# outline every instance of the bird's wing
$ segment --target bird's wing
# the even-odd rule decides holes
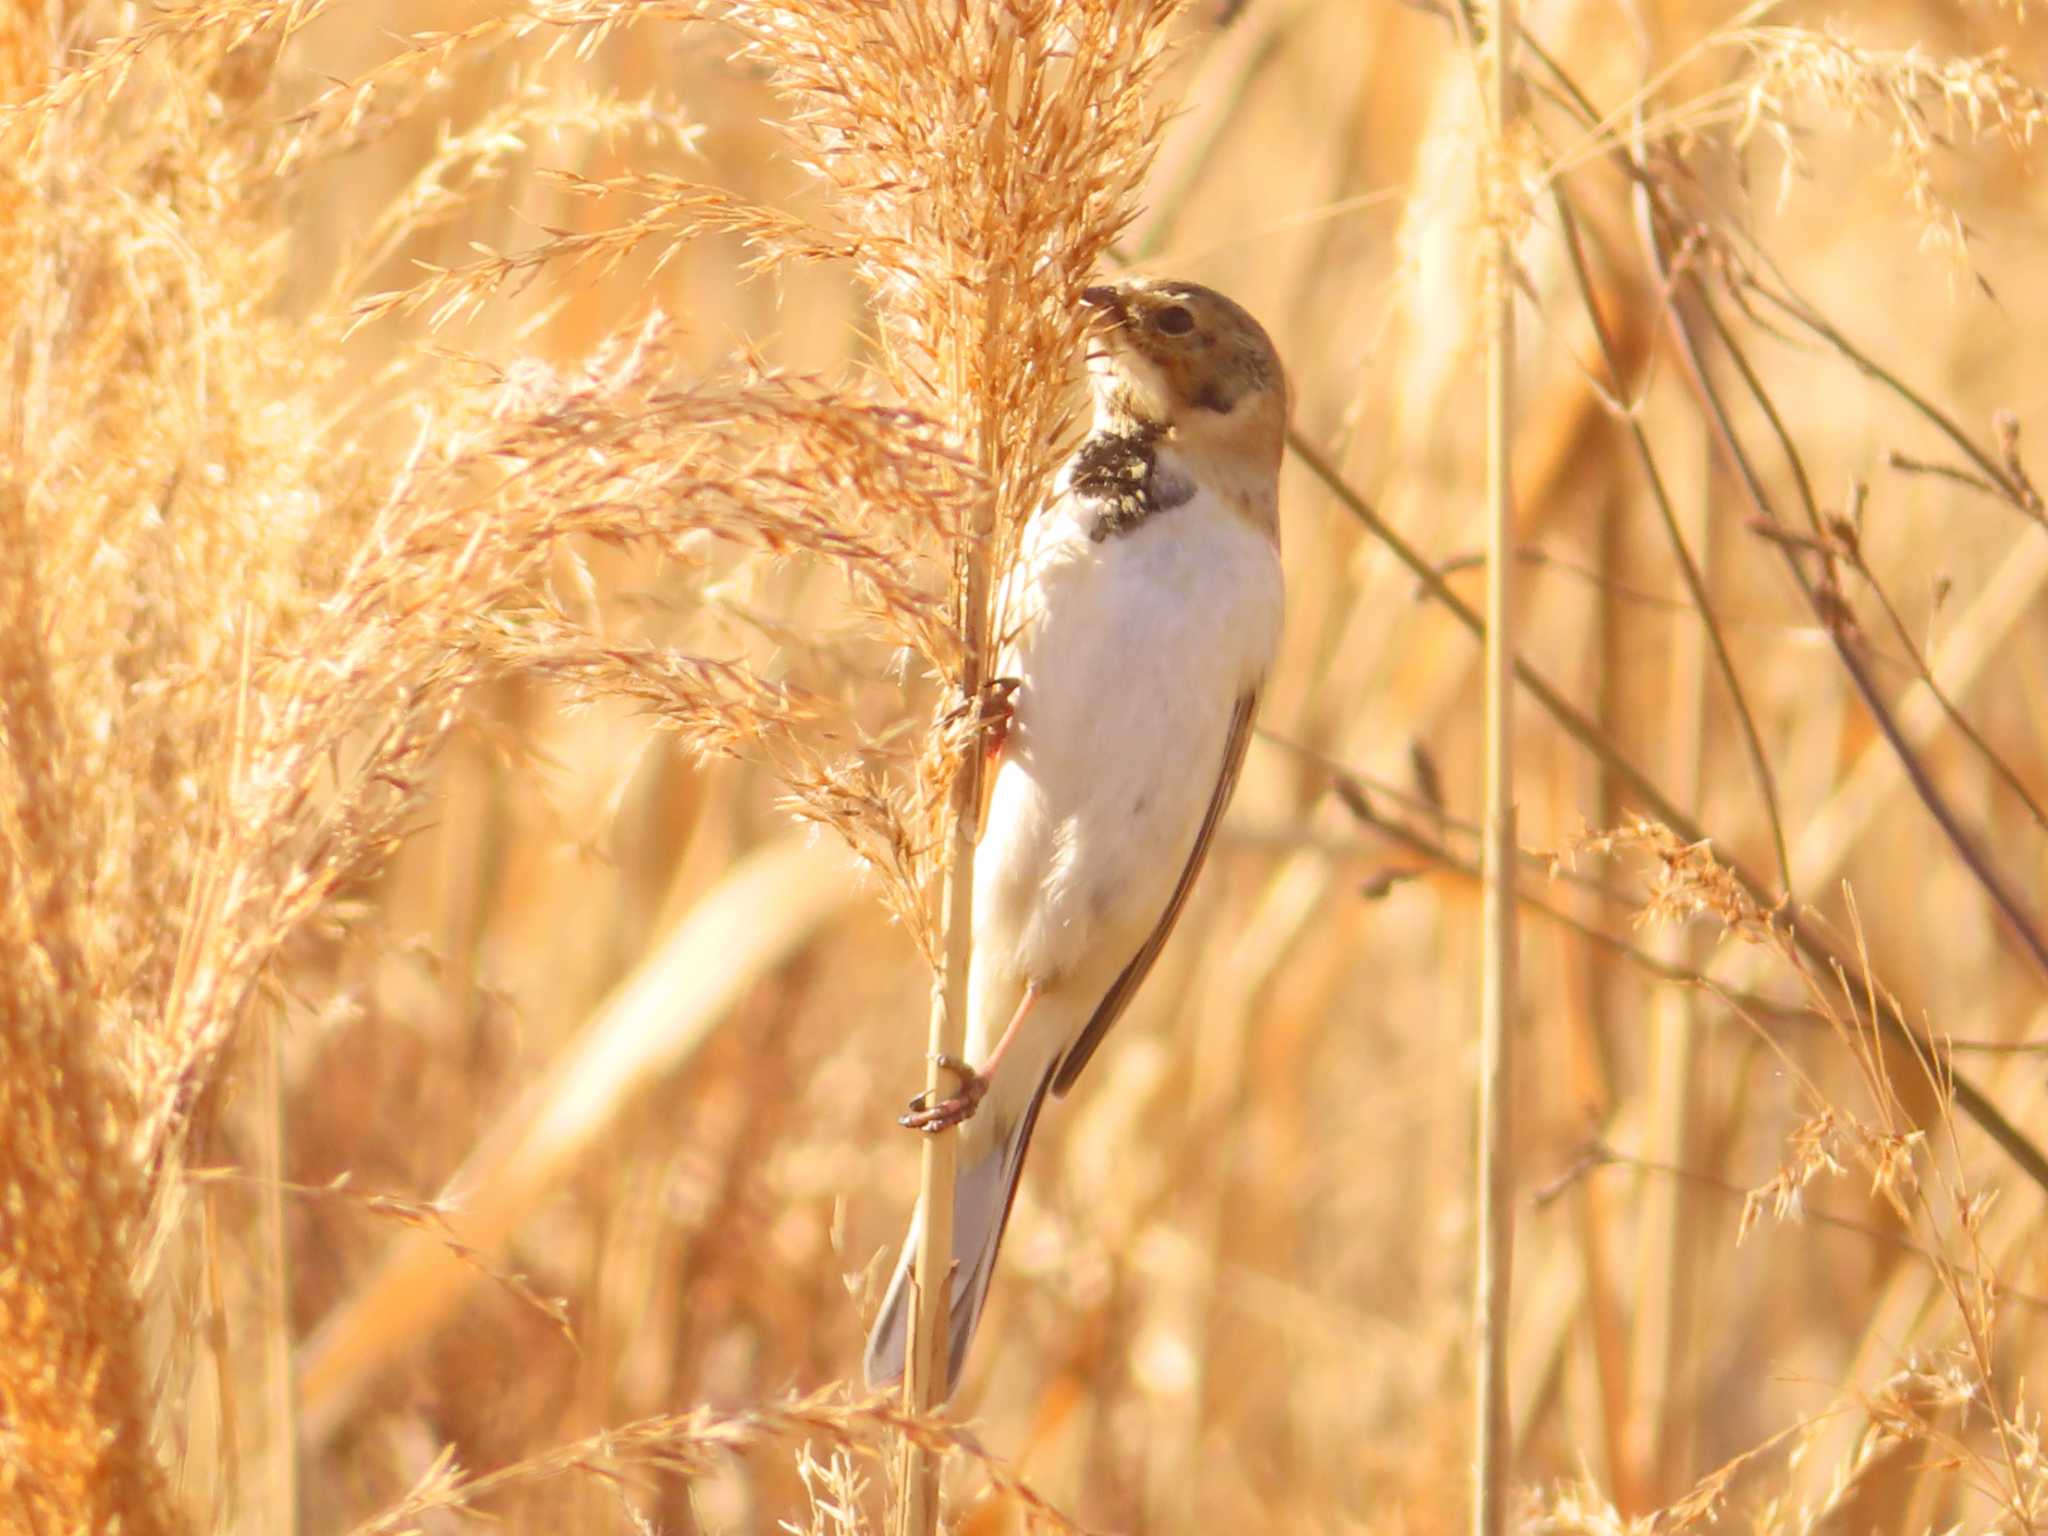
[[[1232,715],[1217,782],[1182,873],[1156,925],[1106,993],[1089,1022],[1060,1064],[1051,1087],[1055,1096],[1064,1096],[1143,982],[1174,927],[1203,864],[1217,826],[1235,790],[1252,731],[1259,694],[1254,689],[1239,697]]]

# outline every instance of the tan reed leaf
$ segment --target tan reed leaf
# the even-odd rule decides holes
[[[488,1256],[554,1190],[633,1095],[697,1051],[747,986],[803,942],[853,894],[849,870],[798,837],[749,853],[687,912],[587,1020],[570,1043],[487,1132],[436,1204],[467,1248]],[[316,1444],[330,1433],[373,1372],[420,1341],[460,1300],[479,1274],[433,1232],[413,1232],[396,1242],[371,1281],[321,1324],[302,1351],[298,1374],[304,1433]]]

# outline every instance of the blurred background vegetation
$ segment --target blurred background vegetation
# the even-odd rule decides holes
[[[1636,924],[1655,858],[1571,851],[1586,832],[1651,809],[1613,762],[1625,759],[1759,877],[1767,902],[1789,895],[1914,1023],[1954,1038],[1956,1066],[2024,1132],[2044,1125],[2042,976],[1875,726],[1830,639],[1841,626],[1940,800],[2030,910],[2047,894],[2048,536],[2036,501],[2001,493],[1924,412],[1806,324],[1730,300],[1738,260],[1800,296],[2022,485],[2047,400],[2037,291],[2048,207],[2027,141],[2048,115],[2048,36],[2019,3],[1925,0],[1780,5],[1762,14],[1693,0],[1535,0],[1527,29],[1594,106],[1596,131],[1535,66],[1518,183],[1528,192],[1516,457],[1528,662],[1598,728],[1590,753],[1525,695],[1521,839],[1532,853],[1524,933],[1513,1378],[1516,1476],[1551,1529],[1621,1530],[1735,1458],[1729,1518],[1776,1531],[2031,1528],[2041,1474],[2025,1386],[2042,1375],[2042,1193],[1904,1054],[1829,1027],[1795,968],[1744,919]],[[746,1416],[855,1377],[866,1316],[916,1186],[916,1139],[892,1124],[921,1077],[929,974],[916,945],[829,832],[795,828],[772,777],[742,757],[697,761],[632,700],[494,676],[464,695],[421,754],[382,866],[340,881],[278,945],[217,1073],[181,1174],[189,1198],[145,1290],[139,1349],[173,1502],[194,1530],[353,1530],[460,1466],[493,1469],[649,1415],[737,1416],[695,1422],[625,1474],[595,1449],[534,1467],[475,1501],[519,1531],[856,1529],[881,1508],[880,1431],[837,1405],[793,1420]],[[958,1409],[982,1445],[1086,1529],[1419,1532],[1463,1518],[1476,989],[1477,645],[1317,474],[1292,457],[1282,484],[1290,622],[1238,799],[1178,937],[1076,1097],[1046,1118]],[[635,205],[553,174],[676,176],[822,217],[818,182],[792,162],[785,101],[721,28],[672,7],[422,1],[148,8],[17,0],[6,43],[9,97],[48,105],[73,51],[142,40],[51,113],[34,178],[9,180],[16,315],[162,286],[150,327],[190,326],[176,371],[109,345],[87,408],[41,410],[30,352],[10,372],[15,527],[83,518],[90,537],[40,570],[51,592],[152,548],[124,518],[150,475],[204,478],[206,457],[149,458],[172,417],[203,439],[229,417],[286,484],[400,461],[420,411],[453,378],[573,370],[662,313],[676,380],[729,374],[739,361],[838,380],[873,367],[877,333],[861,287],[831,265],[760,268],[737,234],[652,241],[614,265],[550,263],[436,326],[432,306],[330,321],[440,268],[622,223]],[[1396,0],[1264,0],[1186,9],[1153,104],[1169,110],[1122,254],[1222,289],[1262,317],[1288,359],[1298,430],[1350,487],[1474,604],[1480,475],[1475,73],[1445,16]],[[1786,578],[1785,542],[1757,529],[1676,342],[1625,171],[1632,113],[1652,149],[1650,176],[1715,234],[1675,250],[1720,294],[1824,515],[1793,551],[1828,592],[1825,612]],[[612,635],[746,656],[770,672],[847,618],[828,573],[765,562],[680,572],[674,551],[600,544],[555,555],[548,575]],[[1627,426],[1639,423],[1686,538],[1769,770],[1780,829]],[[924,725],[932,692],[872,643],[833,685],[875,733]],[[1798,475],[1724,348],[1706,347],[1764,491],[1798,505]],[[180,568],[218,607],[264,599],[259,540]],[[323,127],[323,153],[285,164],[293,116],[392,69],[391,89]],[[1024,1517],[971,1455],[952,1467],[964,1530],[992,1532]],[[1967,1193],[1907,1203],[1845,1124],[1883,1123],[1921,1186]],[[1617,384],[1587,316],[1550,186],[1573,198],[1592,311],[1611,343]],[[102,478],[25,477],[34,451],[68,441]],[[277,275],[231,346],[238,260]],[[81,258],[93,219],[129,218],[126,262]],[[180,897],[136,929],[179,952]],[[1815,970],[1839,1025],[1865,997]],[[1925,696],[1924,660],[1982,746]],[[833,1516],[830,1489],[861,1479],[864,1515]],[[1658,980],[1620,949],[1724,988]]]

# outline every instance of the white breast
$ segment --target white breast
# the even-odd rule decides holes
[[[1186,862],[1217,782],[1235,701],[1262,682],[1278,641],[1282,602],[1280,563],[1270,540],[1205,492],[1099,544],[1087,536],[1093,514],[1064,500],[1045,510],[1031,527],[1001,615],[1009,637],[997,672],[1021,683],[976,865],[976,965],[1000,966],[1020,980],[1051,984],[1088,965],[1114,976],[1158,920]]]

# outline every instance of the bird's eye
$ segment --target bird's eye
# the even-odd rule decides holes
[[[1188,309],[1179,305],[1173,305],[1159,311],[1154,320],[1156,328],[1168,335],[1185,335],[1194,328],[1194,318]]]

